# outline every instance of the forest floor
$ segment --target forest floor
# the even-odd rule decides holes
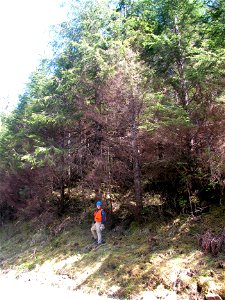
[[[112,231],[106,229],[105,235],[106,243],[96,250],[90,250],[91,239],[90,226],[83,224],[77,225],[72,217],[67,218],[67,222],[63,221],[54,224],[51,229],[39,227],[36,219],[28,223],[20,222],[3,226],[0,230],[0,286],[2,280],[15,279],[29,285],[33,282],[41,285],[89,294],[117,299],[130,299],[134,300],[147,299],[169,299],[174,300],[205,299],[206,295],[215,294],[225,300],[225,252],[221,253],[214,257],[209,253],[205,253],[197,247],[196,235],[205,233],[210,228],[215,235],[221,233],[225,225],[224,207],[211,208],[209,213],[197,217],[181,216],[167,223],[160,220],[148,223],[141,227],[134,223],[126,230],[119,227]],[[64,228],[59,233],[56,229],[62,227]]]

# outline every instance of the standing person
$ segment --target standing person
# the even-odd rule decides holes
[[[96,203],[96,209],[94,213],[94,222],[92,225],[91,230],[92,234],[98,245],[101,245],[103,241],[102,240],[102,230],[106,229],[105,228],[106,214],[102,207],[102,203],[99,199]]]

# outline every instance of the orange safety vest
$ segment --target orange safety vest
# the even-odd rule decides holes
[[[97,222],[102,222],[102,210],[104,209],[98,209],[100,210],[96,210],[94,213],[94,221]]]

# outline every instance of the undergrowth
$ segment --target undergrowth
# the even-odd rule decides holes
[[[224,228],[224,208],[212,208],[211,212],[199,217],[181,216],[167,223],[154,220],[140,227],[133,223],[127,230],[115,231],[105,230],[106,244],[95,251],[88,248],[91,242],[90,224],[76,225],[72,218],[63,231],[56,235],[51,234],[51,228],[39,228],[35,222],[26,223],[8,224],[0,229],[0,253],[1,274],[6,275],[13,271],[15,277],[32,276],[48,278],[49,283],[58,286],[63,284],[72,289],[81,289],[87,292],[94,292],[119,299],[141,299],[143,293],[154,293],[164,299],[173,292],[177,299],[203,299],[208,292],[218,293],[225,300],[225,253],[220,253],[216,258],[197,249],[196,234],[201,234],[210,229],[217,234]],[[56,278],[62,279],[57,282]]]

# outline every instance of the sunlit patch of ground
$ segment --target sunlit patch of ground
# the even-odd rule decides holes
[[[197,246],[195,234],[204,232],[208,228],[213,228],[217,231],[221,230],[222,220],[216,222],[211,216],[202,218],[200,222],[190,218],[178,218],[172,222],[165,224],[147,224],[142,228],[134,226],[121,233],[107,232],[107,243],[95,251],[88,252],[87,247],[91,242],[90,228],[72,227],[57,236],[50,237],[44,232],[29,235],[28,231],[25,236],[21,230],[16,234],[8,233],[9,238],[0,233],[1,250],[0,259],[1,267],[0,274],[10,278],[19,278],[25,282],[37,282],[73,290],[81,290],[87,293],[93,292],[98,294],[113,297],[117,299],[130,299],[134,300],[145,299],[171,299],[176,300],[203,299],[206,293],[213,292],[218,294],[225,299],[225,270],[223,263],[225,259],[225,254],[219,254],[217,258],[202,252]]]
[[[51,286],[47,285],[43,285],[39,283],[30,281],[31,282],[25,282],[21,280],[9,279],[4,279],[0,277],[0,282],[1,298],[4,299],[31,300],[29,299],[37,300],[49,298],[49,299],[60,300],[64,299],[69,300],[79,299],[80,300],[105,300],[109,298],[99,296],[96,294],[88,294],[81,291],[69,291],[68,289],[60,288],[55,288]]]

